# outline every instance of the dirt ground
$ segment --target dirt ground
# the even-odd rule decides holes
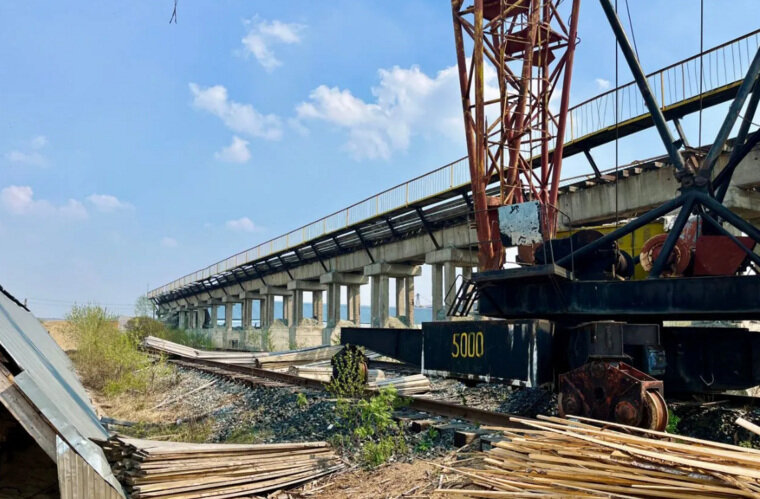
[[[410,463],[394,463],[371,470],[354,469],[312,482],[301,488],[290,492],[283,496],[295,498],[306,497],[328,499],[367,499],[428,497],[431,492],[439,483],[440,469],[431,463],[438,461],[431,462],[418,460]]]

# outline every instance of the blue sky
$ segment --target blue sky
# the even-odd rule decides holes
[[[118,312],[129,313],[138,294],[320,217],[464,155],[451,17],[447,1],[383,2],[357,1],[310,2],[179,1],[177,25],[168,24],[172,0],[128,2],[75,2],[3,1],[0,9],[0,283],[21,299],[26,298],[39,316],[62,316],[73,302],[99,302]],[[699,46],[699,13],[697,0],[631,0],[631,12],[642,65],[650,71],[697,53]],[[583,1],[571,102],[592,97],[614,78],[614,41],[597,1]],[[706,0],[705,48],[758,28],[760,3],[755,0]],[[627,161],[657,154],[663,150],[650,133],[620,142],[620,160]],[[610,167],[613,149],[607,147],[596,153],[599,164]],[[567,173],[587,168],[579,157],[566,162]],[[427,270],[416,286],[423,296],[429,290]],[[694,119],[686,121],[687,132],[695,134]],[[630,80],[621,65],[621,83]]]

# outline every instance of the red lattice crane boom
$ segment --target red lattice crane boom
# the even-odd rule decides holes
[[[553,237],[556,230],[556,209],[574,53],[577,42],[577,25],[580,0],[571,0],[569,21],[563,21],[558,10],[561,0],[474,0],[465,7],[464,0],[452,0],[452,8],[456,48],[476,224],[479,244],[479,267],[481,271],[501,268],[504,262],[504,251],[501,243],[496,209],[500,206],[532,200],[538,201],[542,207],[543,235]],[[558,85],[561,89],[559,109],[552,113],[551,100]],[[488,195],[486,189],[497,178],[499,187],[497,195]],[[465,37],[472,41],[472,51],[469,61],[465,47]]]

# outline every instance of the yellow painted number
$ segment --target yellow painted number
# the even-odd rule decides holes
[[[479,358],[483,356],[484,352],[484,336],[482,332],[478,331],[479,332],[470,332],[454,333],[452,336],[452,358]]]

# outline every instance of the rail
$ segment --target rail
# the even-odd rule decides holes
[[[374,195],[315,221],[222,260],[205,268],[182,277],[149,292],[148,296],[152,298],[253,261],[270,256],[338,231],[463,187],[469,184],[469,168],[465,157]],[[744,78],[744,73],[760,44],[760,29],[647,75],[648,80],[657,100],[665,110],[694,99],[738,84]],[[610,90],[570,108],[569,113],[568,143],[580,142],[605,129],[647,116],[648,112],[634,82]],[[699,85],[700,59],[703,65],[702,94]],[[618,99],[618,120],[615,119],[615,95]]]

